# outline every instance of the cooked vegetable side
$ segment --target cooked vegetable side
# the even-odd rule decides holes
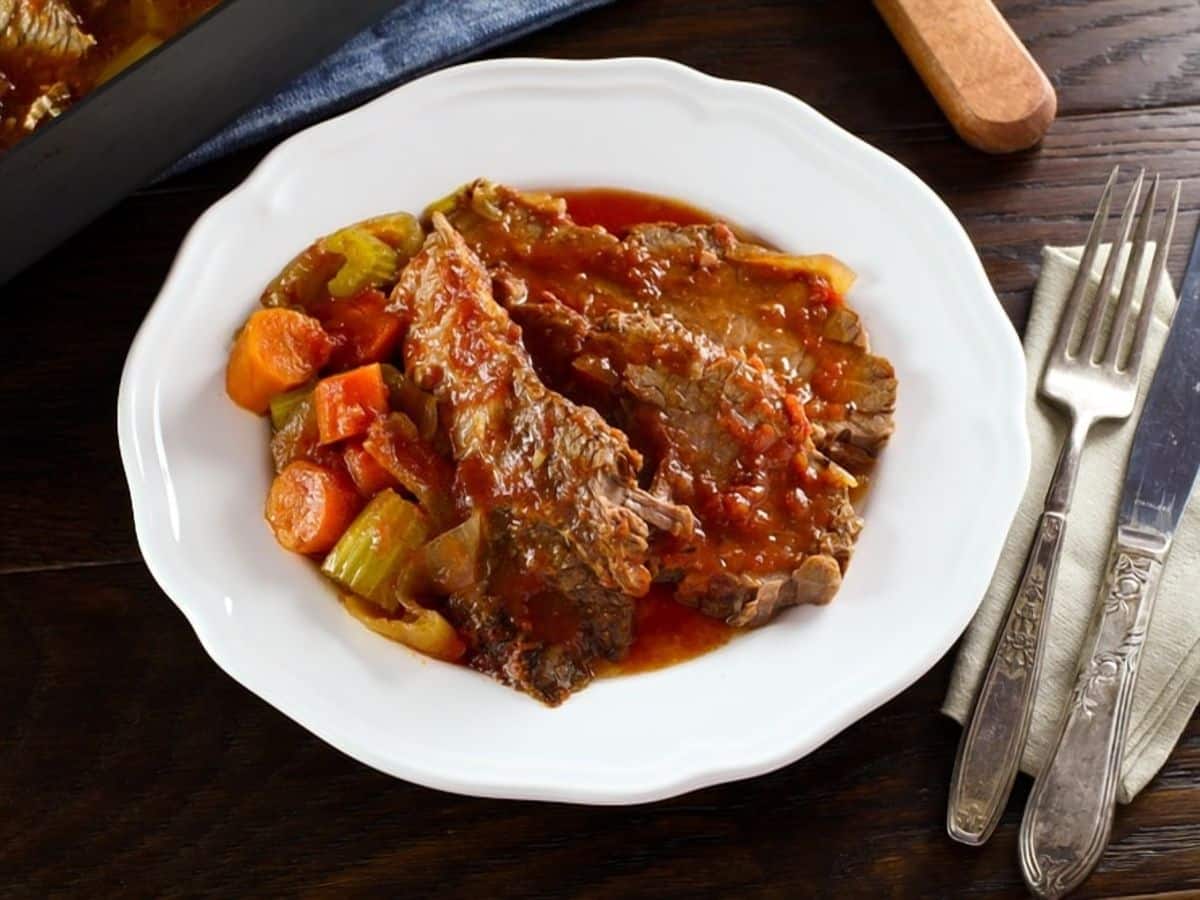
[[[285,309],[263,309],[251,315],[235,341],[226,374],[226,388],[230,396],[238,405],[260,414],[269,410],[273,400],[305,383],[328,361],[334,344],[318,320],[297,311]]]
[[[704,214],[665,199],[599,189],[555,199],[479,181],[432,205],[425,223],[399,212],[339,229],[300,252],[264,290],[262,304],[235,338],[226,375],[229,395],[238,405],[270,419],[274,476],[265,517],[282,547],[317,560],[346,610],[370,630],[437,659],[462,662],[553,706],[600,674],[656,668],[720,646],[740,629],[764,625],[787,605],[828,603],[837,591],[862,524],[852,506],[891,430],[897,381],[887,360],[870,353],[860,319],[843,303],[854,274],[831,256],[790,256],[752,244]]]

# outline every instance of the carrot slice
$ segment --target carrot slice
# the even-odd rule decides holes
[[[361,440],[355,440],[347,445],[342,453],[347,471],[363,498],[369,498],[386,488],[394,488],[400,483],[365,449]]]
[[[267,500],[266,517],[280,545],[293,552],[305,554],[323,553],[333,546],[353,520],[362,504],[353,486],[344,474],[307,461],[297,461],[288,465],[273,481]]]
[[[387,297],[378,289],[368,288],[353,296],[328,303],[318,314],[326,330],[334,339],[336,345],[330,359],[331,368],[338,371],[387,360],[393,355],[402,336],[404,321],[401,316],[386,311]]]
[[[326,444],[363,434],[374,420],[388,411],[388,391],[377,363],[325,378],[319,382],[313,392],[320,443]]]
[[[240,406],[261,415],[266,412],[273,396],[299,386],[310,379],[328,360],[333,347],[332,342],[317,320],[295,310],[273,308],[258,310],[251,315],[236,339],[229,360],[226,375],[226,392]]]

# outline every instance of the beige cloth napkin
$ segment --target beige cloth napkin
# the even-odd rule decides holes
[[[1036,776],[1050,751],[1067,695],[1074,683],[1079,656],[1094,624],[1098,590],[1104,575],[1130,445],[1153,370],[1161,353],[1176,298],[1166,278],[1161,285],[1148,338],[1137,408],[1126,423],[1096,425],[1085,449],[1059,569],[1047,643],[1029,736],[1020,769]],[[1127,804],[1164,764],[1200,700],[1200,593],[1196,589],[1200,567],[1200,501],[1190,505],[1181,523],[1163,576],[1141,664],[1117,800]],[[1056,330],[1062,307],[1077,270],[1081,248],[1046,247],[1024,343],[1028,370],[1027,403],[1033,462],[1030,478],[990,587],[961,644],[942,712],[962,723],[970,709],[1023,567],[1067,425],[1065,418],[1036,395],[1045,357]],[[1091,277],[1091,291],[1095,289],[1109,250],[1102,246]],[[1141,277],[1143,284],[1152,254],[1147,253]]]

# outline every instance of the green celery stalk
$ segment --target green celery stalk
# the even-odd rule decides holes
[[[438,417],[437,401],[434,396],[422,390],[398,368],[389,364],[383,364],[381,368],[384,382],[388,389],[390,402],[392,409],[404,413],[416,424],[420,438],[429,441],[437,431]]]
[[[310,384],[296,389],[276,395],[270,402],[270,414],[273,430],[277,431],[283,428],[306,400],[311,396],[313,388]]]
[[[322,243],[325,249],[342,255],[345,261],[339,271],[327,284],[328,291],[334,298],[349,297],[368,287],[376,287],[395,281],[400,261],[397,252],[381,239],[361,227],[351,226],[324,238]]]
[[[340,585],[390,611],[396,607],[397,599],[392,587],[396,579],[413,555],[427,540],[429,529],[424,515],[416,505],[403,499],[394,491],[387,488],[375,496],[355,519],[326,557],[322,565],[322,572]]]
[[[401,261],[406,261],[418,252],[424,242],[424,233],[417,219],[409,213],[397,212],[374,217],[361,222],[357,225],[396,250]]]

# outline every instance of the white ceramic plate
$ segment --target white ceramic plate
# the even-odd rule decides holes
[[[475,795],[598,803],[642,802],[776,769],[808,753],[916,680],[951,646],[974,612],[988,582],[1027,475],[1029,450],[1023,412],[1024,368],[1020,348],[962,228],[938,198],[910,172],[788,95],[761,86],[717,80],[668,61],[626,59],[591,62],[508,60],[460,66],[422,79],[283,143],[236,189],[197,221],[130,352],[119,393],[119,435],[141,549],[156,580],[187,616],[211,657],[234,678],[326,741],[373,767],[420,784]],[[599,681],[554,710],[468,670],[426,659],[370,633],[344,613],[310,564],[277,548],[261,516],[270,477],[265,423],[235,408],[222,391],[229,342],[272,274],[313,237],[378,212],[421,207],[477,175],[523,186],[620,186],[674,196],[722,214],[787,250],[834,253],[860,273],[849,299],[862,314],[877,351],[893,359],[900,381],[896,434],[883,456],[865,512],[866,525],[844,587],[827,608],[800,608],[702,658],[649,674]]]

